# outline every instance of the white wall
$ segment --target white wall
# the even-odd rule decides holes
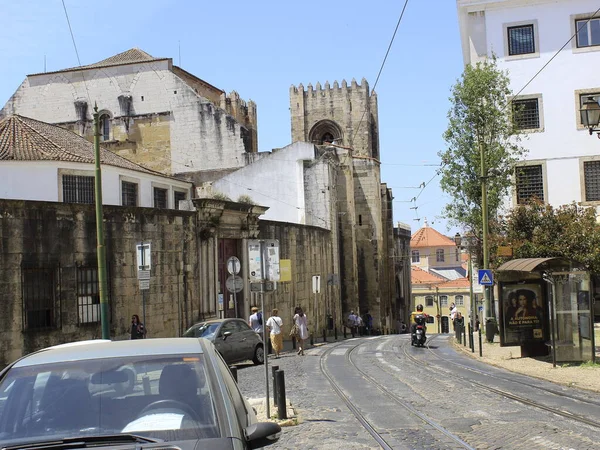
[[[0,198],[9,199],[59,202],[62,196],[59,185],[59,169],[64,170],[83,171],[85,175],[94,176],[94,166],[90,164],[49,161],[1,161],[0,166]],[[190,195],[191,183],[145,173],[103,165],[102,170],[102,189],[103,205],[121,205],[120,181],[122,176],[139,183],[140,207],[153,207],[153,186],[163,187],[169,190],[168,196],[169,208],[174,208],[173,199],[175,190],[186,191],[189,199]]]
[[[213,191],[225,194],[235,202],[241,194],[251,196],[254,203],[264,206],[268,206],[269,210],[262,217],[262,219],[300,224],[306,224],[305,186],[303,160],[315,160],[315,145],[306,143],[297,142],[275,152],[243,168],[224,177],[213,183]],[[323,224],[312,223],[316,225],[323,227]]]
[[[575,94],[576,90],[597,88],[600,93],[600,79],[596,71],[600,65],[600,51],[583,52],[579,53],[573,51],[573,45],[569,44],[519,95],[542,94],[544,131],[527,133],[522,145],[530,151],[526,160],[539,160],[546,161],[547,202],[555,206],[582,200],[579,157],[600,155],[600,140],[589,136],[587,130],[577,128],[579,104]],[[463,51],[470,50],[464,61],[478,61],[477,54],[473,49],[478,46],[476,41],[486,40],[488,55],[493,51],[499,58],[499,66],[509,71],[512,91],[516,94],[545,65],[573,34],[571,23],[573,14],[592,14],[600,5],[594,0],[533,1],[507,0],[477,6],[475,1],[459,1],[459,19],[462,27]],[[506,60],[503,29],[503,24],[536,20],[540,53],[538,57]],[[474,16],[469,20],[464,12],[468,9],[485,9],[485,36],[474,32],[468,37],[469,28],[473,29]],[[467,5],[463,10],[460,5]]]

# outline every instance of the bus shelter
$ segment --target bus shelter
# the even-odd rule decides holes
[[[522,356],[547,356],[550,352],[554,365],[558,362],[582,362],[595,360],[592,291],[590,274],[582,265],[564,258],[527,258],[508,261],[498,268],[496,272],[499,294],[499,325],[501,346],[521,346]]]

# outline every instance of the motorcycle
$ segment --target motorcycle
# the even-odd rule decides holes
[[[411,346],[424,346],[426,341],[426,319],[425,315],[420,314],[415,317],[415,325],[413,328],[413,332],[411,336]]]

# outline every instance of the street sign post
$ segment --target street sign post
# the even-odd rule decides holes
[[[146,294],[150,287],[151,261],[151,242],[142,242],[136,245],[136,254],[139,284],[139,288],[142,293],[142,321],[146,327],[146,316],[145,312],[146,308]]]
[[[233,297],[235,313],[235,317],[239,317],[238,313],[237,294],[239,292],[243,289],[243,282],[242,278],[236,275],[240,272],[241,266],[240,260],[236,256],[232,256],[228,258],[226,265],[228,273],[231,275],[226,281],[226,288],[231,292],[233,292]]]
[[[493,275],[492,270],[488,269],[479,269],[478,274],[478,280],[480,285],[485,286],[493,286],[494,282],[493,281]]]
[[[229,274],[232,275],[236,275],[240,272],[241,268],[241,264],[239,259],[237,257],[233,256],[227,259],[227,269]]]

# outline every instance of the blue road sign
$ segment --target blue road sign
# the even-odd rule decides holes
[[[494,284],[493,281],[493,274],[491,270],[489,269],[479,269],[478,274],[478,280],[480,285],[488,286],[492,286]]]

